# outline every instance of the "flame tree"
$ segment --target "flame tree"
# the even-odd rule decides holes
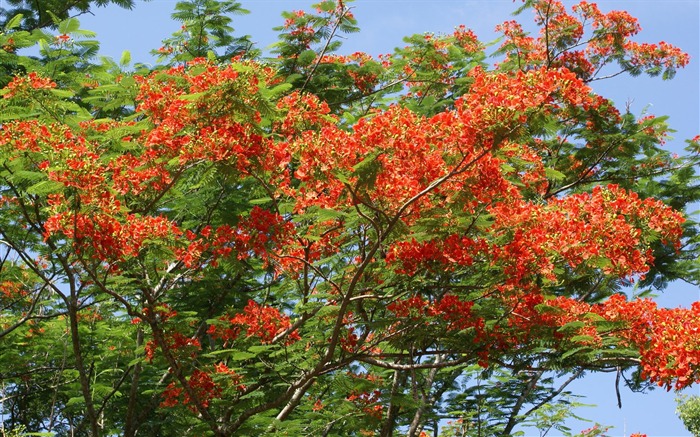
[[[66,435],[438,435],[509,435],[548,408],[565,405],[568,383],[589,371],[630,370],[632,382],[681,389],[700,379],[700,303],[688,309],[659,309],[651,299],[626,296],[627,286],[636,281],[642,290],[679,278],[695,282],[696,227],[682,211],[699,197],[694,174],[699,138],[688,141],[688,156],[678,158],[663,148],[669,129],[662,116],[637,118],[591,90],[591,81],[624,73],[671,77],[689,58],[675,46],[634,42],[640,27],[630,15],[583,2],[568,10],[556,0],[527,1],[522,9],[533,14],[540,34],[530,35],[515,20],[501,24],[497,65],[486,64],[485,45],[469,30],[459,26],[453,34],[408,36],[405,47],[378,59],[362,53],[339,55],[337,35],[358,30],[348,2],[323,1],[313,12],[286,12],[273,59],[264,59],[245,37],[233,37],[229,14],[243,11],[237,2],[200,0],[178,3],[174,17],[184,25],[157,50],[162,66],[130,73],[113,61],[92,62],[96,43],[74,18],[55,23],[57,35],[23,30],[21,15],[8,21],[1,39],[3,60],[21,67],[1,92],[0,181],[2,413],[5,427]],[[38,43],[39,57],[20,56],[15,51]]]

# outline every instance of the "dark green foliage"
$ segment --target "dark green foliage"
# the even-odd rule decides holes
[[[83,14],[89,12],[92,7],[103,7],[109,4],[114,4],[127,9],[131,9],[135,5],[135,0],[22,0],[7,0],[6,2],[8,7],[0,7],[0,26],[4,27],[6,23],[18,14],[22,14],[26,18],[22,24],[21,29],[26,30],[32,30],[44,28],[56,28],[60,22],[68,18]]]
[[[152,53],[159,56],[159,61],[169,64],[184,63],[193,59],[210,57],[222,61],[227,61],[236,56],[253,58],[258,54],[248,36],[234,37],[231,15],[243,15],[249,12],[242,8],[240,2],[229,0],[224,1],[210,0],[194,0],[192,1],[179,1],[176,5],[172,18],[181,24],[181,29],[177,31],[169,38],[163,41],[163,46]]]

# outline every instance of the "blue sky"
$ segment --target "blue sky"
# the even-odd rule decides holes
[[[601,10],[625,9],[639,19],[643,30],[636,40],[647,42],[665,41],[679,46],[691,55],[691,64],[670,82],[655,78],[621,76],[594,84],[598,93],[612,99],[623,109],[628,101],[634,113],[639,114],[644,110],[657,115],[670,115],[670,125],[676,129],[675,140],[669,142],[667,147],[681,154],[684,145],[683,140],[700,134],[700,0],[599,0],[598,4]],[[472,29],[483,41],[491,41],[497,36],[492,32],[495,25],[511,18],[510,14],[520,3],[509,0],[357,0],[352,4],[362,32],[347,36],[342,52],[364,51],[374,55],[391,52],[395,46],[402,46],[402,37],[416,33],[448,33],[461,23]],[[615,426],[610,435],[626,436],[634,432],[644,432],[651,436],[689,436],[675,413],[675,395],[659,389],[645,395],[635,394],[622,387],[623,409],[617,410],[614,386],[615,374],[604,374],[578,380],[572,388],[576,393],[587,396],[586,403],[597,404],[595,408],[583,408],[578,414],[603,424]],[[112,7],[94,10],[93,14],[80,17],[83,28],[96,31],[102,44],[101,53],[118,60],[123,50],[130,50],[133,61],[151,63],[150,50],[159,48],[162,40],[180,27],[169,19],[176,0],[153,0],[138,3],[131,12]],[[271,28],[282,24],[281,11],[308,8],[313,1],[281,0],[251,0],[242,4],[251,11],[251,15],[234,17],[233,25],[239,35],[248,34],[263,49],[276,40]],[[683,284],[672,284],[658,300],[662,306],[688,306],[699,297],[700,290]],[[570,423],[578,431],[591,425],[586,423]],[[529,21],[531,16],[525,13],[518,20]],[[688,393],[699,393],[695,387]],[[575,2],[565,1],[570,7]]]

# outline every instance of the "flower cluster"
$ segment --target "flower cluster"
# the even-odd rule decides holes
[[[366,416],[377,420],[382,418],[384,407],[380,402],[382,398],[382,392],[378,389],[371,390],[355,389],[347,395],[346,400],[352,403],[363,412]],[[348,372],[348,376],[355,380],[357,384],[363,387],[368,386],[376,386],[382,379],[370,373],[359,374]]]
[[[473,328],[477,339],[484,335],[484,322],[482,318],[472,312],[473,302],[461,300],[458,296],[448,294],[433,302],[428,301],[419,296],[413,296],[409,298],[396,300],[390,303],[387,308],[397,320],[392,329],[397,330],[406,320],[414,326],[416,322],[420,324],[441,324],[448,331],[461,331]]]
[[[595,3],[582,1],[571,8],[574,15],[568,14],[561,1],[554,0],[538,0],[532,3],[536,13],[536,22],[541,28],[541,35],[537,38],[529,36],[516,21],[507,21],[495,29],[504,34],[504,40],[500,48],[507,56],[505,64],[513,65],[516,69],[530,68],[534,65],[545,65],[549,67],[566,68],[582,79],[588,81],[601,71],[602,67],[616,61],[623,71],[643,71],[655,76],[664,70],[664,75],[672,75],[676,69],[688,65],[689,57],[678,48],[663,41],[656,44],[638,43],[630,40],[641,30],[638,20],[624,11],[601,12]],[[591,32],[585,32],[585,26],[590,26]]]
[[[47,90],[55,88],[56,84],[52,79],[41,76],[35,72],[31,72],[24,76],[17,76],[13,78],[3,91],[3,98],[8,99],[13,98],[25,94],[29,95],[38,90]]]
[[[289,316],[283,314],[273,307],[264,306],[250,300],[242,312],[231,317],[227,316],[221,317],[218,322],[211,325],[207,332],[215,339],[221,339],[225,344],[229,344],[243,335],[247,338],[255,337],[263,344],[268,344],[280,336],[284,336],[285,342],[290,344],[301,339],[297,331],[290,331],[291,324]]]
[[[208,373],[195,368],[189,378],[187,384],[190,390],[185,390],[175,382],[171,382],[166,388],[162,394],[163,400],[160,405],[162,407],[174,407],[179,404],[186,405],[190,405],[196,402],[205,408],[208,407],[212,399],[221,398],[222,390],[214,381]],[[197,398],[193,399],[191,393]]]

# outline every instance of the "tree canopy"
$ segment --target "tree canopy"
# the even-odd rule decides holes
[[[100,7],[110,4],[114,4],[124,8],[131,9],[135,4],[134,0],[7,0],[7,4],[8,8],[0,7],[0,22],[5,27],[10,20],[19,14],[23,15],[23,20],[17,25],[26,30],[34,30],[46,28],[55,28],[59,21],[72,17],[90,12],[93,6]]]
[[[0,41],[0,96],[0,304],[0,350],[4,429],[65,435],[138,435],[513,436],[524,426],[564,431],[573,398],[567,385],[588,372],[617,371],[635,388],[650,384],[679,390],[700,380],[700,302],[689,308],[660,308],[647,295],[678,279],[698,284],[698,228],[685,209],[700,198],[696,173],[700,136],[687,140],[687,154],[678,157],[663,147],[671,130],[663,116],[637,116],[592,91],[590,82],[619,74],[673,77],[689,57],[670,43],[638,43],[639,23],[625,11],[604,11],[585,1],[568,10],[556,0],[525,0],[519,18],[533,16],[540,33],[528,35],[514,19],[496,26],[502,37],[494,51],[464,26],[447,35],[412,35],[393,53],[375,58],[364,53],[342,54],[339,36],[360,30],[349,1],[321,1],[310,10],[284,13],[271,58],[233,30],[232,14],[246,13],[236,1],[193,0],[177,2],[173,16],[183,26],[155,50],[158,66],[132,65],[127,52],[119,62],[99,58],[95,34],[82,29],[75,13],[106,2],[73,2],[60,12],[50,3],[9,2],[28,11],[7,19]],[[600,427],[576,435],[601,435]],[[51,24],[44,24],[44,10],[51,10]],[[21,52],[36,46],[36,56]]]

